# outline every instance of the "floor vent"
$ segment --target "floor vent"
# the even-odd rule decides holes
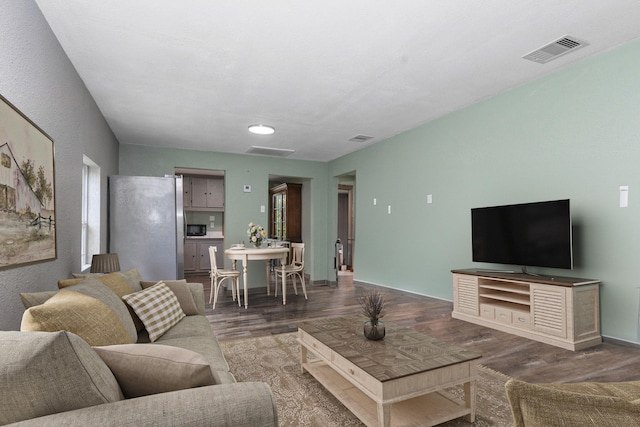
[[[252,146],[246,153],[252,154],[256,154],[270,156],[282,157],[286,157],[290,155],[295,152],[295,150],[289,149],[285,149],[266,147],[256,146]]]
[[[349,141],[354,142],[365,142],[374,138],[374,137],[363,135],[358,135],[350,139],[349,140]]]
[[[588,43],[579,40],[571,36],[565,36],[538,49],[522,57],[523,58],[534,62],[543,64],[548,62],[561,56],[574,51],[585,46],[588,46]]]

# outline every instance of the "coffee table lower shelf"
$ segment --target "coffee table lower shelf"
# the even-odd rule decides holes
[[[471,414],[471,409],[465,406],[465,402],[443,391],[438,391],[393,403],[391,407],[391,426],[434,426],[456,418]],[[314,360],[303,363],[302,368],[308,372],[367,426],[378,426],[377,403],[336,371],[321,360]]]

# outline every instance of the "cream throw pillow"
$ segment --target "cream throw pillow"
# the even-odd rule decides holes
[[[123,296],[123,300],[133,309],[144,325],[149,335],[150,342],[154,342],[168,330],[182,319],[185,315],[174,293],[164,283],[160,282],[155,285],[142,291]]]
[[[117,314],[105,303],[91,296],[63,288],[44,303],[27,309],[23,314],[21,326],[21,331],[42,331],[46,332],[69,331],[81,337],[90,345],[94,346],[132,343],[136,342]]]
[[[99,347],[95,347],[94,349],[114,374],[126,398],[130,398],[215,384],[214,377],[210,366],[202,355],[193,351],[177,347],[157,344],[130,344]]]
[[[139,283],[142,279],[137,269],[133,268],[124,272],[120,272],[108,273],[111,274],[116,274],[121,276],[127,282],[134,292],[140,291],[142,289]],[[73,278],[79,279],[92,278],[99,278],[108,274],[102,273],[72,273]],[[65,280],[72,280],[70,279],[62,279]],[[71,284],[65,284],[68,286]],[[59,284],[60,287],[60,281]]]
[[[84,275],[74,274],[75,278],[71,279],[62,279],[58,280],[58,289],[65,289],[80,284],[90,284],[101,283],[113,292],[119,299],[124,295],[141,290],[140,282],[132,278],[139,277],[137,270],[133,269],[124,273],[116,272],[105,274],[90,274]],[[137,332],[143,330],[144,326],[130,306],[125,306],[128,310]]]

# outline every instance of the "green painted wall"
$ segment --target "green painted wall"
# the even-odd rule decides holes
[[[249,221],[266,226],[268,222],[269,188],[269,175],[290,176],[292,181],[303,182],[303,239],[306,248],[305,259],[305,269],[311,276],[311,280],[326,280],[327,252],[325,248],[329,245],[326,234],[328,213],[327,205],[329,175],[327,163],[281,159],[257,156],[239,155],[166,148],[153,148],[146,146],[122,144],[120,148],[120,175],[162,176],[173,173],[176,167],[185,168],[225,170],[225,207],[224,218],[225,246],[241,241],[249,241],[246,232]],[[249,277],[251,286],[264,286],[264,267],[262,263],[250,263]],[[253,190],[249,193],[242,192],[245,184],[250,184]],[[266,206],[265,213],[260,212],[260,205]]]
[[[603,335],[638,342],[638,315],[640,279],[635,265],[640,251],[640,43],[636,41],[567,69],[457,112],[386,141],[331,162],[329,172],[331,178],[352,171],[357,175],[355,279],[450,300],[452,296],[451,268],[496,267],[471,262],[470,208],[483,206],[570,198],[574,223],[575,271],[530,269],[541,273],[601,279],[601,322]],[[618,207],[618,192],[621,185],[629,185],[629,208]],[[433,194],[433,204],[426,204],[427,194]],[[335,229],[334,218],[329,221],[329,230]]]
[[[249,220],[266,224],[268,215],[259,213],[259,205],[267,204],[268,175],[287,175],[308,180],[305,205],[308,212],[305,241],[311,241],[312,252],[306,254],[313,280],[334,280],[333,247],[336,237],[337,187],[341,174],[356,174],[356,214],[355,279],[448,300],[452,299],[451,268],[496,267],[471,262],[470,227],[470,208],[483,206],[571,198],[574,223],[575,271],[529,269],[541,273],[602,279],[601,300],[602,332],[607,336],[638,343],[640,283],[633,264],[640,251],[640,171],[640,42],[633,42],[540,80],[515,89],[375,145],[327,163],[123,145],[120,150],[120,174],[159,175],[172,172],[175,166],[227,170],[225,224],[227,243],[245,239],[244,231]],[[629,208],[618,208],[618,190],[620,185],[629,185]],[[242,184],[252,184],[253,193],[242,193]],[[433,195],[433,204],[426,204],[427,194]]]

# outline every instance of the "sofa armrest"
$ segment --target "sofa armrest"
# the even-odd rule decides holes
[[[255,382],[237,383],[208,386],[152,395],[89,407],[42,417],[11,424],[9,426],[63,426],[67,427],[106,426],[129,426],[142,427],[188,425],[196,426],[214,426],[255,427],[278,426],[278,421],[275,400],[268,384]]]
[[[186,283],[189,289],[193,296],[196,306],[200,315],[205,315],[205,306],[204,285],[201,283]]]

